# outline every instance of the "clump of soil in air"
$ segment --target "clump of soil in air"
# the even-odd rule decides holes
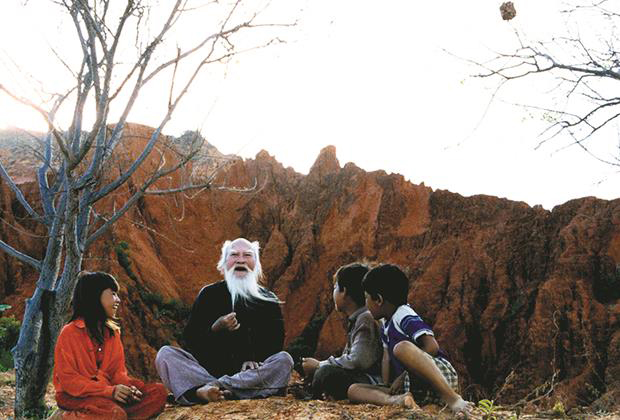
[[[500,10],[502,18],[502,19],[507,21],[513,19],[516,15],[516,11],[513,2],[505,2],[500,6]]]

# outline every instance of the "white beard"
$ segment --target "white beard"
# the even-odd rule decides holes
[[[258,278],[256,272],[248,269],[246,272],[239,272],[235,271],[234,266],[230,269],[225,271],[224,276],[227,286],[231,296],[233,308],[237,299],[252,300],[274,301],[274,299],[261,293],[262,288],[258,283]]]

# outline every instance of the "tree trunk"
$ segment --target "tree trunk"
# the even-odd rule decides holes
[[[33,297],[28,299],[17,345],[13,350],[16,374],[16,392],[14,412],[16,418],[31,416],[43,416],[46,410],[44,398],[53,369],[55,344],[61,329],[69,317],[68,310],[77,275],[81,268],[82,260],[82,253],[76,245],[75,225],[78,214],[78,199],[76,190],[70,190],[60,208],[50,232],[47,251],[42,269]],[[64,244],[64,266],[59,279],[58,277],[63,247]]]
[[[18,343],[13,350],[16,374],[15,418],[43,415],[45,409],[44,398],[52,369],[49,355],[53,348],[58,332],[50,331],[50,321],[55,303],[55,292],[37,287],[32,298],[27,300],[24,318],[20,332]]]
[[[71,293],[66,293],[62,297],[60,292],[47,290],[37,287],[32,298],[28,300],[18,342],[13,351],[13,357],[15,362],[16,378],[15,417],[19,418],[27,416],[42,416],[46,410],[44,398],[54,365],[54,351],[58,335],[68,319],[69,312],[68,307],[71,301]],[[82,260],[80,255],[77,260],[69,263],[65,260],[65,267],[58,283],[59,286],[63,285],[62,289],[73,289]]]
[[[61,219],[56,219],[50,231],[50,236],[41,272],[33,296],[27,300],[26,307],[17,344],[12,351],[16,370],[16,385],[15,414],[17,418],[30,414],[37,414],[44,410],[44,397],[52,367],[49,355],[51,346],[55,344],[57,335],[49,327],[55,324],[49,320],[53,319],[52,311],[56,304],[56,296],[54,289],[60,266],[60,259],[63,242],[63,235],[58,235],[58,229],[61,225]]]

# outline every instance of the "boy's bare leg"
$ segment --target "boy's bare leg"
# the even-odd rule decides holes
[[[470,409],[470,403],[466,402],[461,396],[454,391],[446,381],[439,369],[426,354],[425,352],[409,341],[402,341],[395,346],[394,351],[394,356],[405,366],[407,370],[424,379],[434,388],[454,413],[462,413],[468,416]]]
[[[419,409],[413,398],[412,394],[408,392],[400,395],[391,395],[389,389],[373,385],[365,384],[354,384],[349,387],[347,394],[349,401],[356,403],[369,403],[377,405],[395,405],[405,407],[411,409]]]
[[[407,376],[407,372],[403,370],[403,373],[396,378],[392,383],[389,389],[389,393],[392,395],[400,394],[404,392],[404,388],[405,378]]]

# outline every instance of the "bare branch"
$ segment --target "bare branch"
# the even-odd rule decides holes
[[[109,50],[105,47],[105,43],[102,43],[105,54],[105,59],[107,63],[101,96],[97,102],[97,118],[88,136],[82,145],[77,158],[78,162],[82,160],[89,151],[93,142],[98,135],[102,134],[101,131],[105,131],[105,127],[101,126],[107,114],[109,105],[108,102],[108,94],[113,71],[115,54],[119,43],[124,26],[134,9],[134,3],[129,1],[120,19],[119,23],[112,45]],[[104,17],[107,12],[108,3],[105,3]]]
[[[44,153],[42,163],[37,172],[37,178],[43,207],[46,218],[46,224],[50,224],[49,220],[55,213],[53,201],[53,194],[49,186],[47,177],[52,167],[52,143],[51,139],[52,135],[49,131],[45,136],[44,145]],[[58,97],[49,114],[53,116],[67,98],[71,91],[65,94],[64,96]]]
[[[8,254],[34,267],[37,271],[41,271],[41,261],[38,260],[17,250],[6,243],[0,239],[0,249],[1,249]]]
[[[237,0],[224,20],[218,32],[208,36],[201,41],[198,45],[181,54],[179,54],[174,58],[162,64],[153,71],[144,79],[144,83],[146,83],[162,70],[170,66],[200,50],[204,46],[211,41],[215,42],[219,38],[229,33],[235,32],[241,28],[236,27],[226,32],[224,29],[228,23],[241,1],[242,0]],[[213,50],[214,44],[212,44],[211,50]]]
[[[132,219],[128,221],[133,225],[137,226],[142,229],[144,229],[160,237],[186,252],[195,254],[196,250],[185,247],[183,243],[176,241],[165,235],[153,228],[143,223],[141,223]],[[93,210],[94,213],[97,219],[100,219],[106,222],[109,221],[109,217],[104,215],[100,214]]]
[[[194,190],[216,190],[240,193],[245,193],[256,192],[257,187],[258,183],[256,178],[254,178],[254,182],[252,186],[248,187],[213,186],[211,180],[208,182],[195,185],[187,185],[180,187],[161,190],[149,190],[145,191],[145,194],[154,195],[162,195],[182,192]]]
[[[620,150],[616,151],[619,158],[611,159],[603,158],[598,154],[593,152],[586,142],[619,118],[620,98],[616,92],[620,78],[620,57],[613,45],[617,42],[615,33],[620,24],[620,15],[616,4],[602,0],[591,0],[562,11],[578,25],[578,31],[572,31],[572,26],[566,23],[567,33],[554,35],[549,41],[525,42],[517,30],[515,34],[520,46],[510,53],[496,53],[494,58],[485,62],[466,60],[484,70],[475,77],[486,78],[499,78],[498,86],[545,75],[558,82],[549,92],[560,93],[566,100],[552,98],[557,107],[525,105],[526,108],[542,111],[545,119],[549,119],[550,125],[540,134],[546,137],[538,143],[537,148],[562,134],[567,135],[571,142],[560,150],[576,145],[598,160],[609,165],[617,166],[620,161]],[[609,25],[611,35],[606,39],[600,39],[599,33],[589,33],[584,37],[579,31],[588,29],[598,26],[588,21],[587,25],[579,25],[583,11],[588,11],[588,17],[598,16],[604,24]]]
[[[36,111],[43,116],[48,125],[49,130],[53,133],[59,147],[69,162],[73,162],[75,158],[71,151],[67,147],[68,143],[64,136],[54,125],[49,113],[35,104],[29,100],[25,98],[20,97],[14,94],[4,86],[5,85],[0,84],[0,90],[3,91],[15,100],[21,103],[30,107]]]
[[[220,28],[219,32],[210,35],[206,37],[198,44],[196,46],[165,62],[155,69],[144,79],[144,83],[146,83],[154,77],[161,71],[165,69],[202,49],[206,45],[211,42],[210,53],[206,54],[209,56],[213,53],[215,42],[219,39],[227,39],[227,37],[243,29],[248,28],[286,27],[292,27],[296,25],[296,23],[262,24],[254,24],[253,22],[257,15],[255,14],[249,19],[229,29],[225,29],[232,16],[241,0],[238,0],[232,8]]]
[[[83,246],[82,251],[86,251],[94,241],[98,239],[102,235],[119,219],[144,195],[144,191],[140,189],[130,197],[125,203],[120,210],[119,210],[112,216],[99,228],[86,239]]]
[[[19,189],[2,164],[0,162],[0,175],[9,186],[16,196],[18,200],[29,214],[36,220],[40,222],[45,223],[43,218],[32,208],[26,199],[22,191]]]
[[[90,204],[93,204],[125,183],[142,164],[149,155],[158,140],[160,136],[161,130],[170,118],[171,112],[169,111],[166,117],[152,135],[150,139],[140,155],[127,170],[123,173],[115,180],[101,188],[99,191],[95,192],[91,198]]]
[[[170,109],[172,106],[172,100],[174,89],[174,84],[175,80],[181,53],[179,48],[177,48],[177,60],[176,60],[174,65],[173,72],[171,80],[169,93],[168,100],[168,108]]]
[[[182,1],[181,0],[177,0],[175,4],[168,15],[168,17],[160,32],[147,47],[140,57],[121,83],[115,92],[110,96],[110,100],[113,100],[122,91],[124,86],[131,78],[137,69],[142,69],[143,74],[147,64],[150,59],[152,52],[162,40],[164,36],[172,27],[176,18],[176,17],[180,10]]]

